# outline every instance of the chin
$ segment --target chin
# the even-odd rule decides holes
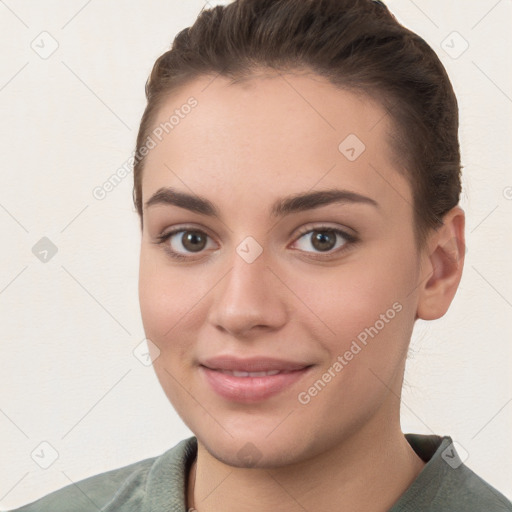
[[[262,440],[256,439],[257,442],[240,440],[236,442],[231,441],[225,444],[220,444],[216,442],[208,443],[202,442],[208,452],[218,460],[227,465],[239,468],[263,468],[267,469],[280,467],[287,464],[291,463],[298,454],[292,452],[281,445],[276,446],[272,443],[263,441],[264,436],[261,436]]]
[[[211,455],[223,463],[233,467],[244,468],[276,468],[295,463],[307,457],[312,448],[307,439],[300,430],[295,433],[288,428],[276,429],[278,422],[274,421],[269,428],[260,424],[255,425],[254,419],[251,431],[251,425],[246,425],[245,430],[241,426],[237,429],[227,427],[228,433],[219,426],[214,431],[210,429],[203,432],[201,428],[195,434],[198,440]]]

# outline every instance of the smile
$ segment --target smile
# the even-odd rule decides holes
[[[271,397],[289,388],[296,383],[311,371],[312,366],[308,366],[297,370],[275,370],[251,372],[245,371],[212,369],[201,365],[199,368],[202,375],[210,389],[223,398],[232,401],[246,403],[261,401]]]

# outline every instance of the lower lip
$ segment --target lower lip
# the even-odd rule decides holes
[[[239,402],[256,402],[270,397],[275,395],[294,384],[312,370],[310,366],[302,369],[280,374],[257,377],[238,377],[202,366],[199,368],[205,376],[209,384],[216,393],[229,400]]]

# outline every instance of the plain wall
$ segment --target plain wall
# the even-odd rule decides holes
[[[0,508],[15,508],[81,479],[161,453],[192,433],[180,420],[162,391],[151,366],[144,366],[132,353],[144,338],[137,292],[140,232],[132,200],[132,173],[101,201],[92,192],[121,167],[133,152],[138,125],[145,104],[144,85],[155,59],[168,48],[176,32],[192,24],[203,5],[202,1],[154,0],[125,2],[45,1],[12,0],[0,3],[2,62],[0,70],[0,139],[2,160],[0,174],[0,300],[1,324],[0,421],[2,463],[0,467]],[[466,213],[467,253],[463,278],[449,312],[438,321],[417,321],[405,378],[402,419],[402,431],[452,436],[469,454],[465,464],[512,500],[512,378],[510,370],[512,359],[512,274],[510,265],[512,220],[512,70],[510,66],[512,5],[510,1],[388,0],[387,5],[399,20],[429,42],[446,66],[459,100],[464,181],[461,205]],[[58,459],[47,469],[42,469],[30,455],[46,441],[58,452]],[[48,252],[48,262],[41,262],[32,251],[37,242]],[[51,248],[44,236],[58,249],[52,257]]]

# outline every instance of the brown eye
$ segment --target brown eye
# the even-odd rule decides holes
[[[198,231],[184,231],[181,239],[181,243],[186,250],[192,252],[199,251],[203,250],[206,245],[207,237],[205,234]]]
[[[192,254],[201,252],[207,247],[209,236],[201,230],[179,228],[157,236],[157,244],[162,244],[166,252],[173,258],[182,260],[187,258]]]
[[[326,251],[330,250],[335,246],[336,242],[336,234],[332,231],[323,230],[323,231],[312,231],[311,243],[317,250],[322,251]]]
[[[349,247],[357,241],[356,237],[345,232],[339,229],[327,226],[320,226],[312,229],[308,229],[301,234],[294,244],[301,250],[305,252],[314,254],[325,253],[333,254],[340,253]],[[308,249],[312,247],[313,250]]]

